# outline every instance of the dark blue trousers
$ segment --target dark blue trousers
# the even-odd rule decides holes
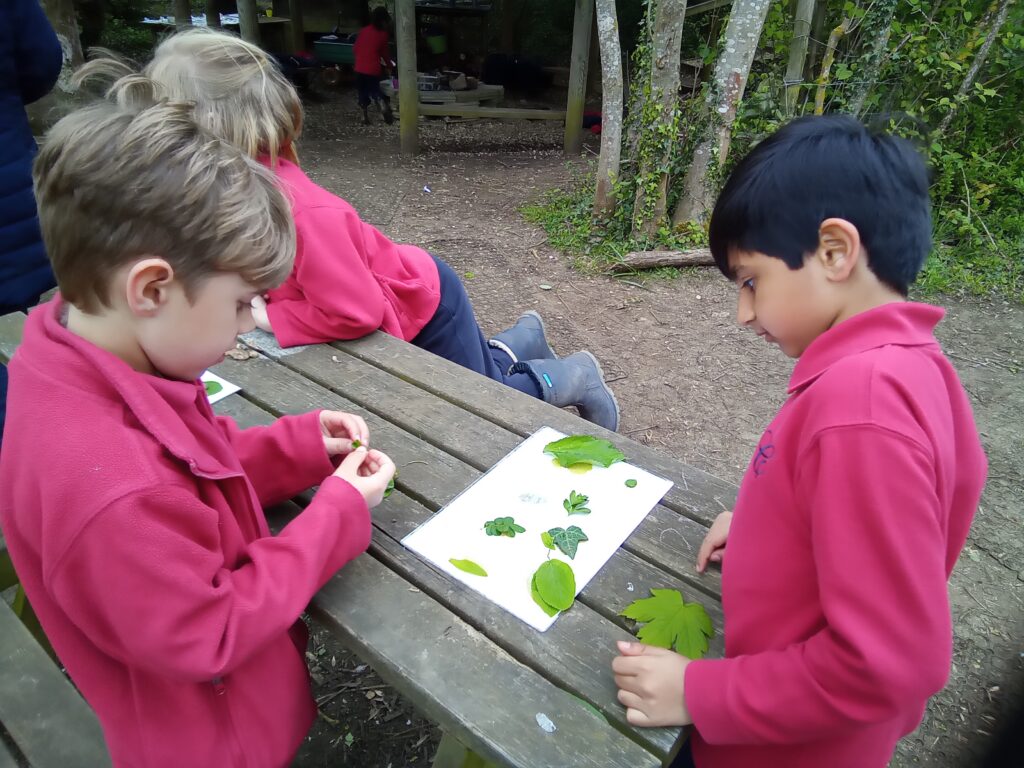
[[[500,350],[489,347],[476,321],[470,300],[458,276],[451,267],[441,260],[434,257],[440,277],[440,303],[433,317],[411,342],[419,347],[539,399],[541,395],[538,385],[530,375],[524,373],[506,374],[513,362],[509,356]]]
[[[0,445],[2,445],[2,438],[5,419],[8,376],[6,366],[0,364]]]
[[[688,738],[678,754],[671,764],[670,768],[696,768],[692,755],[690,738]]]

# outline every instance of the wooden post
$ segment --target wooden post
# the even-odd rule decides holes
[[[416,154],[418,141],[418,102],[416,48],[416,25],[414,0],[395,0],[396,18],[396,38],[398,62],[398,92],[401,154],[408,156]]]
[[[207,27],[216,29],[221,28],[220,15],[220,3],[216,0],[206,0],[205,6],[206,8]]]
[[[582,147],[582,125],[587,77],[587,73],[594,8],[594,0],[575,0],[573,36],[564,138],[564,152],[569,155],[578,154]]]
[[[258,12],[255,0],[237,0],[237,7],[240,25],[240,31],[242,39],[256,45],[260,45],[260,35],[258,21]]]
[[[784,82],[786,87],[785,98],[787,114],[791,116],[795,112],[803,81],[803,77],[812,21],[816,0],[798,0],[795,16],[793,36],[791,40],[789,60]]]
[[[289,10],[292,52],[297,53],[305,50],[305,33],[302,12],[302,0],[289,0],[288,4]]]
[[[190,0],[174,0],[173,6],[175,18],[175,25],[178,29],[192,26],[191,11]]]

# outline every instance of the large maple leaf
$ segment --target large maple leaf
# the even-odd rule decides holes
[[[714,635],[712,623],[703,606],[697,603],[686,603],[679,591],[670,589],[651,589],[652,597],[636,600],[620,614],[643,624],[637,635],[640,641],[651,645],[673,650],[694,660],[703,657],[708,649],[708,639]]]

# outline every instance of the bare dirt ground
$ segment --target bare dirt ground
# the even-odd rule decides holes
[[[602,361],[623,409],[622,433],[736,483],[762,430],[782,402],[792,362],[734,324],[734,288],[712,269],[669,279],[630,278],[630,282],[575,272],[568,257],[548,247],[543,231],[524,221],[517,208],[547,189],[569,183],[572,168],[561,155],[561,126],[542,123],[481,121],[453,125],[435,121],[420,127],[424,155],[405,163],[397,157],[397,126],[359,126],[352,94],[334,92],[322,103],[310,104],[301,160],[311,178],[351,202],[364,218],[396,240],[415,243],[446,259],[464,278],[484,332],[498,332],[528,308],[544,315],[554,348],[563,355],[586,347]],[[949,586],[955,629],[954,663],[948,686],[931,702],[922,726],[900,743],[892,766],[965,766],[978,764],[1003,714],[1020,698],[1024,672],[1024,440],[1021,416],[1024,411],[1024,308],[1006,303],[941,298],[949,312],[938,333],[968,388],[990,462],[989,482],[968,543]],[[323,715],[297,766],[403,766],[428,764],[439,735],[357,659],[321,637],[311,655]]]

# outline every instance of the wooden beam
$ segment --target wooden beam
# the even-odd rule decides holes
[[[175,25],[177,28],[192,27],[191,8],[189,0],[174,0],[173,8],[175,20]]]
[[[220,17],[220,3],[216,0],[207,0],[205,1],[207,27],[216,29],[221,28]]]
[[[594,0],[575,0],[575,6],[572,47],[564,140],[564,152],[570,155],[578,154],[582,147],[582,122],[584,107],[591,34],[594,10]]]
[[[305,32],[302,11],[302,0],[288,0],[289,15],[290,21],[290,36],[292,52],[297,53],[305,50]]]
[[[483,118],[543,120],[564,120],[567,112],[560,110],[504,108],[452,104],[420,104],[418,108],[420,114],[432,116],[472,117]]]
[[[242,39],[256,45],[260,45],[260,36],[258,22],[258,13],[255,0],[237,0],[237,7],[239,18],[240,28],[240,32]]]
[[[396,38],[398,61],[400,144],[402,154],[408,156],[415,155],[418,149],[418,118],[419,110],[417,80],[415,0],[395,0],[396,18]]]

